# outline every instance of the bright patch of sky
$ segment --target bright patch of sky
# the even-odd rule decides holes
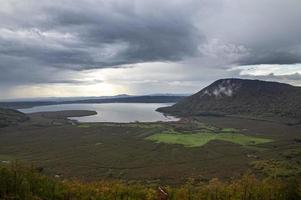
[[[262,64],[258,65],[251,65],[239,66],[231,68],[230,71],[233,70],[238,70],[240,75],[245,76],[243,75],[260,76],[266,76],[272,74],[276,76],[289,75],[297,74],[301,74],[301,64],[284,65],[274,64],[273,65],[269,64]]]

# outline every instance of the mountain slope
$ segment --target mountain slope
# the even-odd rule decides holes
[[[0,108],[0,128],[3,127],[9,126],[10,125],[14,125],[18,123],[23,122],[29,119],[26,115],[22,113],[15,110],[9,109]]]
[[[301,122],[301,88],[281,83],[256,80],[236,79],[222,79],[216,81],[197,93],[182,100],[170,107],[159,108],[158,111],[181,116],[190,116],[212,114],[248,116],[259,117],[265,119],[269,119],[273,118],[278,119],[286,119],[293,120],[295,124]]]

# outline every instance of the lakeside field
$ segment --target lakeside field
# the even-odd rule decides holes
[[[57,176],[61,179],[69,178],[87,181],[104,180],[117,180],[139,181],[150,183],[164,183],[175,184],[184,183],[191,178],[198,180],[209,180],[216,177],[226,180],[239,176],[249,170],[260,176],[300,177],[301,154],[300,135],[300,127],[260,121],[222,117],[205,117],[198,119],[186,119],[178,122],[132,123],[75,123],[65,119],[60,115],[40,113],[31,115],[31,120],[19,126],[0,129],[0,165],[4,165],[15,160],[19,160],[28,164],[32,164],[42,169],[43,173],[52,177]]]
[[[226,131],[222,131],[218,133],[207,132],[203,133],[186,134],[182,134],[178,132],[171,132],[167,131],[162,133],[152,135],[146,138],[153,141],[154,141],[158,143],[177,144],[181,144],[187,147],[199,147],[204,145],[211,141],[218,140],[225,141],[244,146],[250,146],[274,141],[271,139],[263,138],[251,136],[247,136],[242,134],[237,133],[233,133]]]

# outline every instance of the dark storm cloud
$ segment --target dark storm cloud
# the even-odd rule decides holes
[[[105,1],[68,1],[50,1],[44,5],[43,1],[36,6],[38,10],[35,10],[31,16],[34,23],[24,22],[23,19],[14,21],[13,28],[9,29],[13,37],[6,39],[0,38],[1,47],[0,54],[31,58],[32,60],[45,65],[64,68],[83,69],[108,67],[117,65],[135,63],[155,61],[176,61],[195,54],[200,40],[199,34],[190,20],[190,13],[178,12],[167,7],[163,7],[161,12],[156,13],[155,6],[150,7],[151,12],[147,11],[144,4],[138,5],[127,3],[120,3],[113,1],[109,3]],[[67,41],[59,36],[56,38],[48,38],[48,32],[67,33],[74,36]],[[19,35],[13,35],[24,28],[28,35],[34,36],[31,43],[24,42],[28,38],[19,38]],[[44,45],[42,42],[62,45]],[[14,12],[18,11],[19,7],[17,5]],[[6,16],[7,19],[14,16]],[[40,14],[43,16],[41,20]]]
[[[300,51],[293,51],[290,49],[284,49],[284,48],[277,50],[273,49],[269,50],[265,50],[259,49],[253,50],[253,52],[249,54],[249,56],[244,57],[238,60],[237,64],[244,65],[249,65],[270,64],[281,64],[279,65],[288,64],[292,64],[301,63],[301,46],[300,47]],[[301,41],[300,40],[300,45],[301,45]]]
[[[231,0],[214,0],[210,1],[190,0],[185,1],[179,0],[164,1],[154,0],[150,1],[86,0],[73,1],[69,0],[7,0],[1,2],[0,13],[0,84],[45,83],[75,83],[70,71],[79,71],[88,69],[101,68],[123,67],[122,65],[150,62],[179,62],[190,60],[194,67],[189,67],[192,80],[200,70],[193,69],[203,67],[210,78],[214,70],[210,72],[210,68],[226,69],[234,65],[275,64],[292,64],[301,62],[301,29],[299,25],[301,17],[301,0],[257,0],[251,1]]]

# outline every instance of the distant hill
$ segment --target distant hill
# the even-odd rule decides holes
[[[75,101],[75,103],[174,103],[184,98],[183,96],[178,96],[164,95],[156,96],[150,95],[146,95],[144,96],[134,96],[114,98],[100,99],[89,99],[85,100]]]
[[[0,128],[2,127],[6,127],[6,126],[18,124],[18,123],[23,122],[29,119],[26,115],[20,112],[10,109],[8,109],[0,108]]]
[[[15,109],[28,108],[36,106],[52,105],[61,104],[65,104],[86,103],[175,103],[184,98],[184,96],[176,95],[154,95],[134,96],[122,95],[118,95],[118,96],[93,98],[76,100],[50,101],[16,101],[0,102],[0,107],[9,108]]]
[[[301,123],[301,87],[296,87],[288,84],[256,80],[238,79],[222,79],[216,81],[195,94],[183,99],[174,105],[169,107],[159,108],[158,111],[175,115],[182,116],[211,115],[231,115],[253,117],[264,119],[280,120],[284,120],[288,122],[297,123]]]

